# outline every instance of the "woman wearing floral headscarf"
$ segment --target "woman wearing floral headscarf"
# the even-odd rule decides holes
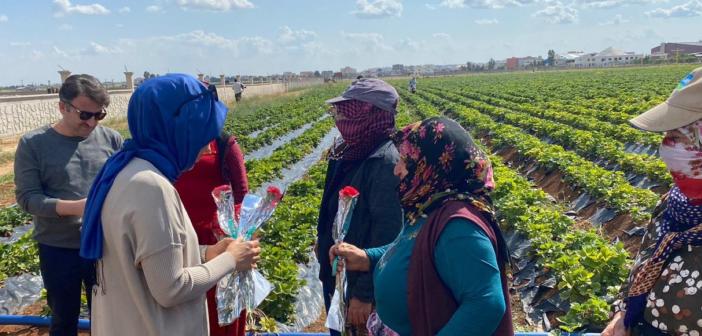
[[[385,245],[395,238],[401,227],[401,209],[397,192],[398,180],[393,174],[393,168],[399,157],[396,149],[389,137],[395,130],[395,115],[399,96],[393,87],[379,79],[363,78],[356,81],[340,96],[326,101],[332,105],[332,114],[341,137],[331,150],[322,201],[319,214],[317,248],[320,265],[319,278],[323,285],[325,304],[328,311],[335,287],[334,276],[327,252],[334,243],[331,230],[338,205],[338,192],[342,187],[352,186],[361,192],[354,210],[345,240],[355,245],[367,248]],[[348,273],[347,300],[349,304],[347,315],[348,332],[353,335],[364,335],[366,321],[372,310],[374,291],[372,276],[368,271],[354,271]],[[331,335],[338,335],[337,331],[331,330]]]
[[[491,201],[487,193],[494,188],[491,164],[485,154],[478,148],[464,129],[453,120],[436,117],[406,127],[393,138],[401,156],[394,172],[401,180],[399,189],[400,201],[404,211],[404,228],[394,242],[382,247],[362,250],[347,243],[336,245],[330,250],[330,258],[336,255],[344,257],[347,269],[373,270],[377,313],[384,324],[399,335],[513,335],[513,330],[505,270],[509,259],[505,242],[495,220]],[[378,320],[373,317],[368,328],[374,332],[379,329]]]
[[[662,199],[656,209],[630,275],[630,280],[620,300],[615,305],[616,312],[613,319],[603,332],[602,336],[647,335],[683,335],[698,336],[702,334],[702,122],[702,68],[698,68],[684,78],[667,101],[630,121],[635,127],[651,131],[666,131],[659,152],[660,158],[664,161],[674,180],[674,186]]]

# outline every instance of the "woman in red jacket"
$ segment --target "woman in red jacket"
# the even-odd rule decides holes
[[[199,158],[192,170],[183,173],[177,181],[175,186],[190,218],[197,235],[200,245],[214,245],[223,234],[217,222],[216,207],[211,192],[215,187],[225,184],[231,184],[237,209],[248,190],[248,184],[242,151],[233,136],[222,134],[219,138],[211,142],[208,149]],[[207,301],[210,331],[210,336],[243,336],[245,332],[245,311],[232,325],[220,327],[218,323],[215,293],[214,288],[207,292]]]

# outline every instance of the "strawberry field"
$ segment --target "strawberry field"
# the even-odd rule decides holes
[[[516,330],[595,330],[608,320],[609,305],[627,276],[629,263],[636,252],[648,219],[659,198],[669,187],[671,179],[656,151],[662,135],[637,130],[627,124],[627,120],[665,100],[677,83],[692,68],[688,66],[659,67],[542,73],[496,74],[456,77],[419,78],[417,94],[408,93],[406,80],[390,80],[401,95],[397,119],[398,126],[441,114],[460,122],[491,154],[497,186],[492,196],[513,256],[512,271]],[[261,101],[233,109],[226,125],[227,130],[236,135],[245,154],[251,191],[271,183],[282,185],[288,192],[273,218],[261,233],[263,252],[259,268],[276,287],[257,312],[258,328],[268,330],[290,327],[298,330],[317,319],[321,303],[311,288],[313,277],[300,275],[315,268],[312,254],[318,208],[321,198],[326,165],[322,154],[336,134],[332,118],[327,117],[324,100],[339,94],[345,85],[315,87],[294,95]],[[0,280],[38,270],[36,252],[29,234],[18,231],[30,218],[15,207],[0,210],[0,236],[17,236],[0,246]]]

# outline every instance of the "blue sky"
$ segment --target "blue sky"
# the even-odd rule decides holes
[[[595,52],[612,46],[630,51],[647,52],[662,41],[702,41],[702,0],[431,0],[413,1],[391,0],[116,0],[0,0],[0,85],[54,82],[58,80],[58,64],[76,73],[91,73],[103,80],[122,80],[124,65],[139,75],[145,70],[156,73],[175,72],[218,74],[263,74],[310,70],[336,70],[347,65],[360,69],[401,63],[408,64],[443,64],[506,58],[511,56],[546,55],[548,48],[561,52],[576,50]]]

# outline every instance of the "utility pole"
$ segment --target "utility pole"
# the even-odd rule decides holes
[[[679,55],[680,51],[683,51],[683,49],[677,49],[673,50],[670,50],[674,52],[675,52],[676,58],[676,64],[680,63],[679,62]]]

